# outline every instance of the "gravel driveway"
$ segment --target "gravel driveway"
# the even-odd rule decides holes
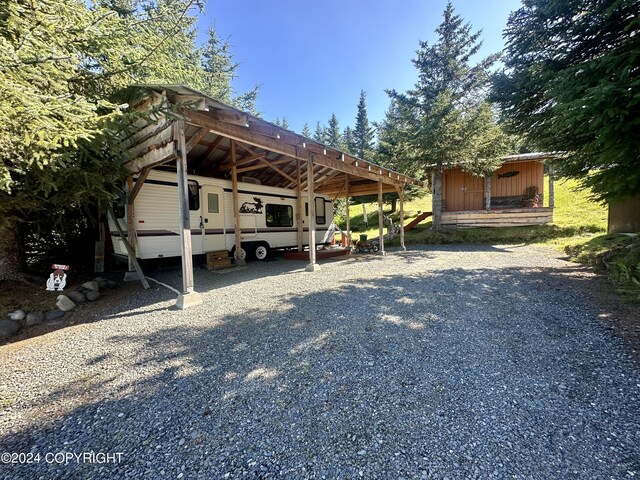
[[[559,258],[554,251],[539,247],[459,246],[421,248],[382,257],[364,256],[323,263],[321,272],[304,273],[304,262],[280,261],[249,264],[248,268],[221,275],[198,269],[195,282],[206,304],[186,311],[173,310],[174,295],[164,287],[145,292],[130,284],[131,296],[93,320],[0,348],[0,451],[40,454],[40,461],[27,465],[0,465],[1,479],[72,478],[446,478],[637,478],[640,474],[640,376],[626,344],[607,326],[612,314],[607,305],[594,302],[588,272]],[[95,463],[108,457],[63,460],[65,452],[122,453],[118,463]],[[166,271],[155,278],[178,287],[179,271]]]

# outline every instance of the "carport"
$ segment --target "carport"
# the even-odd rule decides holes
[[[236,263],[244,262],[238,256],[241,244],[238,198],[238,181],[242,181],[289,189],[295,192],[298,252],[303,250],[302,203],[306,195],[309,203],[309,263],[306,271],[314,271],[319,268],[316,262],[314,194],[321,193],[334,199],[363,195],[378,194],[378,204],[380,254],[384,255],[382,195],[386,192],[398,192],[400,205],[400,225],[404,223],[404,190],[406,185],[423,186],[420,181],[353,156],[248,114],[188,87],[180,85],[147,85],[136,87],[139,94],[131,107],[142,114],[134,134],[123,140],[130,156],[123,162],[129,174],[127,184],[127,228],[126,239],[130,273],[135,269],[141,274],[135,258],[136,244],[135,198],[152,168],[175,168],[179,192],[182,262],[182,292],[177,301],[179,309],[202,302],[201,298],[194,288],[190,229],[188,213],[188,174],[232,180]],[[349,209],[347,202],[346,231],[350,231]],[[401,245],[404,249],[404,227],[400,231]]]

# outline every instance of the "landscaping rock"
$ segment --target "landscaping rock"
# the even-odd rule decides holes
[[[0,320],[0,337],[9,337],[17,333],[20,329],[20,325],[16,321],[12,320],[6,320],[2,319],[4,320]]]
[[[65,315],[65,312],[61,310],[53,310],[49,312],[45,315],[46,320],[55,320],[61,318]]]
[[[71,310],[76,307],[76,305],[70,298],[65,295],[59,295],[57,298],[56,306],[61,310],[65,312]]]
[[[15,321],[19,321],[25,318],[26,313],[22,310],[17,310],[12,312],[8,315],[10,319]]]
[[[87,291],[85,295],[87,300],[92,301],[92,302],[98,299],[100,295],[100,292],[96,291]]]
[[[90,281],[82,284],[82,287],[88,290],[97,291],[99,291],[99,287],[98,282],[94,281]]]
[[[67,295],[71,300],[77,303],[85,302],[86,300],[85,295],[79,291],[74,290],[69,292],[68,291]]]
[[[35,312],[30,312],[26,317],[26,324],[27,326],[31,326],[38,325],[42,323],[44,319],[44,315],[43,312],[39,311],[33,311]]]
[[[107,280],[102,277],[97,277],[93,280],[98,284],[99,289],[102,290],[108,287]]]
[[[111,289],[115,289],[117,287],[118,283],[112,280],[106,280],[107,287]]]

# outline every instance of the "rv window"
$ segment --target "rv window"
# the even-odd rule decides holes
[[[218,194],[210,193],[208,193],[207,197],[208,209],[208,213],[219,213],[219,198]]]
[[[320,197],[315,197],[316,217],[316,224],[320,225],[324,225],[326,223],[325,202],[324,198]]]
[[[199,190],[199,186],[197,182],[193,181],[188,181],[188,192],[189,210],[200,210]]]
[[[292,206],[285,205],[267,204],[266,207],[266,223],[267,227],[293,227],[293,210]]]

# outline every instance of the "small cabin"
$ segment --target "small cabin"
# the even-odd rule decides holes
[[[442,214],[441,223],[443,228],[523,226],[546,224],[553,221],[553,173],[550,168],[548,190],[545,192],[544,171],[544,161],[554,157],[550,154],[534,153],[505,157],[502,165],[489,176],[481,177],[465,172],[462,167],[445,168],[442,173]]]

